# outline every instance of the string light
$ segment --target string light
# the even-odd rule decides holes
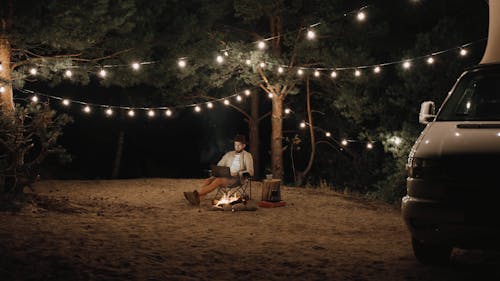
[[[187,60],[181,59],[178,61],[178,66],[181,68],[185,68],[187,64],[186,61]]]
[[[336,78],[337,76],[337,72],[336,71],[332,71],[330,75],[332,78]]]
[[[150,117],[154,117],[155,115],[155,114],[154,110],[151,110],[151,108],[148,112],[148,116]]]
[[[230,104],[229,100],[226,99],[225,98],[223,103],[226,105],[229,105]]]
[[[168,118],[169,117],[172,115],[172,111],[169,109],[168,108],[165,112],[165,114]]]
[[[236,99],[238,102],[242,101],[242,98],[239,94],[238,96],[237,94]]]
[[[258,65],[262,68],[265,68],[266,64],[265,62],[262,62]]]
[[[83,110],[85,113],[90,113],[91,111],[90,105],[89,107],[88,105],[84,107]]]
[[[70,101],[68,99],[64,99],[63,98],[62,103],[64,106],[69,106],[70,105]]]
[[[0,93],[2,93],[3,94],[6,90],[4,86],[0,86]]]
[[[302,69],[298,69],[297,72],[298,75],[301,76],[305,73],[304,72]]]
[[[330,132],[326,132],[325,135],[327,137],[331,137],[331,133]]]
[[[200,112],[201,111],[201,107],[197,105],[197,107],[196,105],[194,109],[195,111],[196,112]]]
[[[355,77],[357,77],[361,76],[361,71],[357,69],[356,69],[354,73]]]
[[[302,128],[302,129],[306,127],[306,123],[305,122],[301,122],[300,124],[300,128]]]
[[[213,108],[213,106],[212,102],[208,102],[207,104],[207,108]]]
[[[251,65],[251,60],[249,59],[247,59],[246,62],[247,65]]]
[[[131,64],[133,70],[139,70],[140,66],[141,65],[137,62],[135,62]]]
[[[285,114],[290,114],[291,113],[291,109],[289,108],[287,108],[284,110]]]
[[[230,54],[226,51],[224,51],[224,56],[228,57],[229,55]]]
[[[380,66],[376,66],[373,70],[374,73],[376,74],[380,73],[381,69]]]
[[[111,108],[107,108],[105,111],[105,113],[108,117],[109,116],[113,115],[113,110]]]
[[[251,92],[249,89],[246,89],[244,92],[244,93],[246,96],[250,96]]]
[[[65,72],[65,76],[69,78],[71,78],[73,74],[71,70],[66,70]]]
[[[312,40],[316,37],[316,35],[314,31],[312,30],[308,30],[307,33],[307,39]]]
[[[273,98],[273,94],[272,93],[268,93],[268,98],[272,99]]]
[[[135,114],[134,110],[130,109],[127,114],[129,115],[127,116],[134,117],[135,115]]]
[[[348,142],[347,140],[343,139],[341,142],[341,143],[343,146],[347,146]]]
[[[279,66],[281,67],[278,67],[278,73],[281,74],[285,71],[284,70],[283,67]]]
[[[373,148],[373,144],[370,142],[369,141],[366,145],[366,148],[370,150]]]
[[[37,95],[35,95],[31,97],[31,101],[35,103],[37,103],[39,99]]]
[[[320,72],[317,70],[314,71],[314,76],[316,77],[320,77]]]
[[[107,74],[106,70],[102,69],[101,69],[99,73],[99,77],[100,76],[103,78],[105,78]]]
[[[37,74],[37,69],[35,68],[31,68],[29,72],[30,72],[30,74],[34,76],[35,75]]]
[[[403,66],[404,69],[409,69],[411,66],[411,62],[409,60],[405,60],[407,61],[404,61]]]
[[[216,60],[219,64],[222,64],[224,62],[224,58],[220,55],[217,55]]]
[[[467,49],[463,48],[461,48],[460,51],[460,55],[463,57],[467,55],[468,53]]]
[[[366,18],[366,14],[362,11],[361,11],[357,13],[357,18],[359,22],[360,20],[360,22],[365,20]]]
[[[257,45],[259,49],[263,50],[264,49],[266,48],[266,45],[264,41],[259,41]]]
[[[427,60],[426,60],[428,64],[433,64],[435,61],[433,57],[434,56],[429,56],[431,57],[427,58]]]

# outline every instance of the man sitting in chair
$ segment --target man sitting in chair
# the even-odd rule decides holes
[[[239,181],[241,176],[247,173],[251,176],[254,176],[253,160],[252,155],[243,149],[246,147],[246,140],[244,135],[237,135],[234,139],[234,151],[227,152],[218,163],[217,166],[225,166],[230,168],[231,177],[212,177],[205,179],[203,184],[199,189],[192,192],[184,192],[185,198],[193,205],[199,205],[201,200],[209,193],[213,191],[218,187],[222,185],[226,186],[234,184]]]

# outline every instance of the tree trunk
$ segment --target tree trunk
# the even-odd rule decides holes
[[[118,178],[121,164],[121,160],[123,151],[124,135],[124,129],[120,127],[119,136],[118,134],[117,148],[115,156],[113,168],[111,177],[114,179]]]
[[[309,160],[308,164],[304,170],[305,171],[298,171],[295,178],[296,184],[301,185],[302,185],[305,177],[309,172],[312,166],[315,156],[315,151],[316,145],[314,131],[312,115],[311,109],[310,98],[311,94],[310,93],[310,80],[311,79],[307,78],[306,83],[306,92],[307,112],[308,116],[309,130],[311,146],[311,151]]]
[[[488,40],[485,52],[483,57],[480,63],[482,64],[491,63],[496,63],[500,62],[500,0],[489,0],[489,21]]]
[[[282,129],[282,104],[283,102],[282,95],[276,94],[281,92],[277,88],[274,92],[272,99],[272,105],[271,124],[272,128],[271,137],[271,168],[274,179],[282,179],[283,175],[282,139],[283,134]]]
[[[9,41],[3,34],[0,38],[0,104],[0,109],[5,112],[13,112],[14,109],[13,94],[11,79],[12,75],[11,64],[10,57],[11,59],[11,46]]]
[[[260,145],[259,122],[259,95],[256,93],[251,96],[251,120],[249,120],[249,131],[250,149],[250,153],[252,154],[254,166],[254,178],[259,179],[260,177]]]

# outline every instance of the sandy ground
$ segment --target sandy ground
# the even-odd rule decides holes
[[[201,208],[189,206],[181,192],[195,189],[202,180],[156,179],[136,179],[109,181],[42,181],[35,184],[35,192],[45,198],[27,206],[19,213],[0,212],[0,280],[441,280],[500,280],[500,254],[488,252],[455,250],[451,265],[443,267],[430,267],[419,264],[413,257],[408,233],[403,223],[398,209],[383,203],[363,200],[328,191],[282,187],[282,197],[289,206],[273,209],[261,208],[253,212],[227,212],[209,211],[209,200],[204,201]],[[260,182],[253,183],[253,198],[260,201]]]

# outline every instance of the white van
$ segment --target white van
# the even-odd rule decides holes
[[[440,264],[448,261],[453,247],[468,248],[498,248],[500,241],[500,64],[479,65],[464,72],[459,78],[436,115],[434,103],[429,101],[422,103],[420,114],[420,122],[427,125],[416,141],[409,155],[407,166],[408,175],[407,182],[407,194],[402,200],[402,215],[411,233],[414,254],[420,262],[427,264]]]

